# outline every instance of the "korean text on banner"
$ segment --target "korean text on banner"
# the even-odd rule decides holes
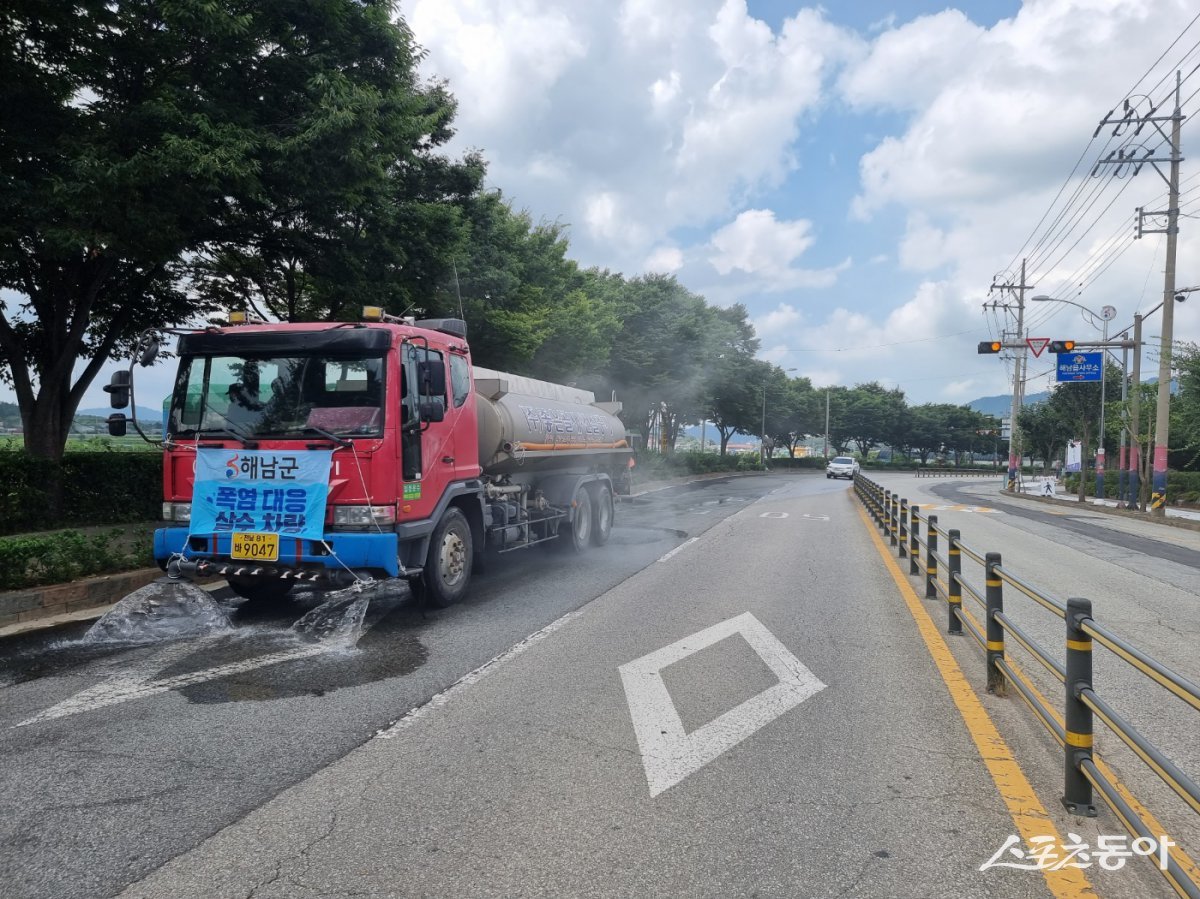
[[[322,539],[332,450],[278,451],[259,451],[228,449],[199,449],[197,455],[190,532],[202,535],[234,531],[272,533],[317,540]]]

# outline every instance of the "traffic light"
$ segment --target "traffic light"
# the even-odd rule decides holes
[[[999,353],[1003,346],[1001,341],[985,341],[979,343],[977,351],[980,354],[990,354]]]
[[[1077,342],[1073,340],[1063,340],[1061,341],[1051,341],[1048,346],[1049,351],[1056,354],[1073,352]]]

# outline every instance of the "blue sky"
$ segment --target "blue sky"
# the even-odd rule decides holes
[[[1104,141],[1088,143],[1095,125],[1150,70],[1140,89],[1154,89],[1159,75],[1200,63],[1200,26],[1167,51],[1196,15],[1187,0],[991,0],[956,4],[866,0],[815,6],[781,0],[629,0],[604,5],[578,0],[517,0],[503,6],[478,0],[401,0],[401,11],[428,52],[426,73],[446,80],[459,100],[458,143],[485,151],[493,184],[535,215],[568,223],[576,259],[630,274],[667,270],[715,304],[746,303],[762,340],[762,355],[823,385],[877,380],[904,389],[911,402],[960,402],[1011,390],[1009,362],[976,354],[974,345],[1014,324],[982,309],[994,276],[1016,267],[1025,241],[1034,291],[1098,307],[1115,304],[1120,325],[1161,298],[1162,239],[1112,240],[1130,231],[1135,205],[1153,205],[1163,186],[1149,169],[1132,185],[1070,173],[1081,153],[1098,154]],[[1043,304],[1030,309],[1031,336],[1086,338],[1089,329],[1069,306]],[[1200,244],[1186,229],[1180,241],[1180,285],[1200,278],[1192,261]],[[1181,306],[1176,336],[1193,339],[1200,314]],[[1038,221],[1065,209],[1068,227],[1046,236]],[[1028,393],[1046,388],[1045,363],[1034,363]]]
[[[568,224],[574,259],[625,273],[668,272],[715,304],[745,303],[760,335],[762,356],[824,385],[877,381],[904,389],[910,402],[962,402],[1012,389],[1008,362],[975,353],[975,345],[1012,324],[981,309],[993,278],[1028,256],[1034,292],[1118,309],[1117,328],[1162,299],[1163,239],[1130,240],[1135,206],[1161,208],[1163,183],[1150,168],[1133,180],[1092,179],[1087,164],[1071,178],[1077,160],[1097,157],[1106,138],[1089,142],[1097,122],[1135,87],[1163,98],[1159,78],[1184,68],[1186,97],[1200,85],[1200,31],[1193,0],[983,0],[967,3],[861,0],[816,6],[782,0],[401,0],[399,9],[427,53],[422,72],[447,81],[459,104],[454,152],[478,147],[489,161],[489,182],[536,217]],[[1087,338],[1092,333],[1073,308],[1041,303],[1030,310],[1031,336]],[[1184,218],[1179,247],[1179,286],[1200,284],[1200,228]],[[1176,337],[1194,341],[1200,327],[1200,302],[1178,307]],[[1184,126],[1184,156],[1200,157],[1200,128]],[[168,390],[170,373],[148,373],[143,397]],[[1051,235],[1038,221],[1053,222],[1063,209],[1069,227]],[[1184,193],[1184,213],[1200,213],[1200,180],[1194,196]],[[1047,387],[1038,363],[1028,393]],[[97,384],[84,406],[105,403]],[[1184,161],[1184,186],[1198,169]]]

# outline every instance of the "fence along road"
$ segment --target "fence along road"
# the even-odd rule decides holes
[[[992,685],[1005,680],[1016,688],[1013,694],[1039,705],[1040,696],[1050,696],[1049,706],[1063,708],[1063,682],[1078,683],[1079,670],[1071,670],[1089,655],[1083,648],[1095,644],[1095,692],[1082,691],[1078,702],[1067,701],[1066,731],[1070,733],[1072,716],[1095,712],[1098,752],[1111,764],[1111,772],[1085,766],[1073,781],[1068,768],[1066,791],[1078,796],[1089,791],[1085,778],[1103,787],[1107,773],[1132,789],[1133,794],[1160,819],[1154,823],[1194,849],[1198,846],[1200,790],[1194,781],[1200,768],[1200,691],[1195,647],[1200,642],[1200,616],[1197,615],[1200,534],[1083,510],[1050,516],[1042,505],[1003,498],[988,484],[971,488],[917,487],[915,479],[892,476],[860,484],[871,505],[883,503],[892,509],[892,530],[899,530],[906,506],[946,509],[946,499],[962,499],[964,494],[978,502],[996,501],[1005,514],[997,517],[935,512],[945,561],[947,531],[960,532],[961,592],[969,618],[963,631],[986,645],[998,664],[984,666],[985,678]],[[1095,623],[1086,623],[1064,654],[1064,602],[1054,596],[1080,596],[1090,599]],[[1185,853],[1169,879],[1181,895],[1199,895],[1200,871]],[[1060,744],[1066,735],[1060,711],[1044,716]],[[1005,610],[991,621],[982,608],[994,591]],[[942,565],[937,593],[945,598],[951,578]],[[1023,650],[1039,645],[1051,651],[1049,659],[1036,659]],[[1138,756],[1116,737],[1117,729],[1136,745]],[[919,534],[928,537],[927,513],[920,512]],[[978,671],[982,654],[964,663]],[[937,617],[946,618],[949,610],[945,603]],[[1131,658],[1130,642],[1142,653]],[[1147,556],[1156,549],[1168,558]],[[1003,661],[994,647],[1004,645]],[[1132,822],[1130,808],[1120,813]]]
[[[1091,874],[978,869],[1018,828],[904,603],[846,484],[793,475],[763,478],[776,489],[456,685],[364,746],[129,888],[128,897],[367,895],[531,895],[994,896],[1085,895]],[[1132,867],[1096,879],[1118,895],[1156,895],[1162,880]],[[1024,820],[1057,834],[1060,813],[1025,795]],[[1017,771],[1003,787],[1007,795],[1021,789]],[[993,739],[986,755],[993,762],[1003,744]]]

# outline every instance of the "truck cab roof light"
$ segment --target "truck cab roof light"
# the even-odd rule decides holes
[[[362,312],[362,317],[364,321],[382,321],[384,318],[384,313],[382,307],[376,306],[364,306]]]
[[[266,321],[250,314],[244,310],[235,310],[228,313],[228,323],[231,325],[260,324],[267,324]]]

